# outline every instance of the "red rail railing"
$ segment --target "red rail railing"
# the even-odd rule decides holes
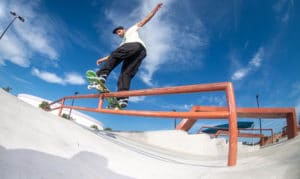
[[[275,119],[285,119],[287,124],[287,135],[288,139],[291,139],[298,135],[297,120],[296,112],[295,108],[243,108],[237,107],[236,109],[237,117],[240,118],[254,118]],[[191,111],[198,112],[220,111],[223,111],[227,109],[226,107],[210,106],[194,106]],[[177,129],[185,130],[188,131],[193,125],[195,121],[190,119],[185,119],[181,121],[181,122],[177,127]]]
[[[102,94],[91,94],[85,95],[67,96],[53,102],[48,105],[50,106],[54,104],[61,103],[57,107],[50,109],[53,110],[59,109],[59,114],[61,117],[62,109],[65,108],[70,108],[77,110],[81,110],[93,112],[105,113],[123,115],[166,118],[184,118],[189,119],[194,121],[200,119],[214,119],[227,118],[229,122],[229,145],[228,160],[227,162],[228,166],[232,166],[236,165],[237,159],[237,118],[236,105],[233,86],[231,82],[220,82],[222,83],[202,84],[192,85],[186,86],[170,87],[139,90],[126,91],[106,93]],[[179,112],[161,111],[130,110],[119,110],[107,109],[103,108],[103,103],[105,98],[111,97],[134,96],[147,96],[156,95],[179,94],[195,93],[204,92],[211,92],[214,91],[225,91],[227,102],[227,106],[223,110],[198,112],[198,111]],[[78,106],[67,106],[64,104],[66,99],[79,99],[81,98],[98,98],[99,100],[97,108],[84,107]]]
[[[264,118],[286,118],[287,124],[287,132],[288,140],[298,135],[297,119],[296,116],[295,108],[237,108],[236,105],[233,86],[231,82],[223,82],[221,83],[203,84],[184,86],[160,88],[142,90],[138,90],[115,92],[100,94],[94,94],[70,96],[66,96],[49,104],[49,106],[59,103],[61,104],[49,110],[54,110],[58,109],[60,117],[63,108],[67,108],[87,111],[123,115],[166,118],[184,118],[177,127],[176,129],[185,130],[189,130],[198,119],[228,119],[229,127],[228,126],[229,145],[227,166],[232,166],[236,165],[237,159],[237,139],[238,135],[237,122],[237,117]],[[214,91],[225,91],[227,103],[227,107],[197,106],[193,106],[191,110],[187,112],[154,111],[136,110],[116,110],[103,108],[104,99],[110,97],[135,96],[146,96],[157,95],[178,94],[195,93],[204,92],[211,92]],[[65,101],[69,99],[85,99],[87,98],[98,98],[99,100],[97,108],[84,107],[78,106],[66,106]]]

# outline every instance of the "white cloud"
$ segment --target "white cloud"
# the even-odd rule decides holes
[[[29,54],[24,45],[24,44],[17,39],[16,36],[8,34],[4,34],[6,35],[0,40],[0,64],[4,65],[6,60],[23,67],[28,67],[30,63],[29,59],[28,58]]]
[[[126,6],[127,8],[120,9],[119,6],[124,6],[124,4],[119,4],[113,3],[113,7],[106,12],[106,17],[115,25],[123,25],[128,28],[144,18],[155,6],[158,2],[163,2],[163,6],[151,20],[151,21],[140,30],[140,34],[147,47],[147,56],[142,65],[138,74],[142,81],[148,85],[152,86],[154,85],[152,77],[155,72],[159,70],[167,63],[172,64],[176,63],[180,68],[196,67],[192,64],[202,64],[199,61],[199,55],[194,61],[190,60],[188,63],[186,60],[190,56],[192,56],[192,50],[195,49],[199,51],[208,44],[208,39],[206,36],[205,29],[200,19],[195,17],[190,11],[190,9],[187,2],[180,2],[184,6],[181,10],[185,12],[180,12],[181,16],[171,16],[177,12],[174,12],[172,6],[176,4],[175,0],[165,0],[161,1],[155,0],[151,0],[147,1],[137,1],[136,4],[138,4],[134,9],[132,8]],[[122,9],[133,9],[131,12],[125,11]],[[185,13],[189,13],[189,15],[185,15]],[[181,24],[185,22],[185,26]]]
[[[241,68],[235,71],[231,77],[232,80],[241,80],[246,77],[249,73],[258,69],[261,65],[263,59],[264,53],[264,48],[262,47],[261,46],[254,56],[250,61],[247,66],[248,67],[242,68]]]
[[[17,81],[24,83],[28,85],[32,85],[32,83],[31,82],[24,79],[20,78],[16,76],[12,76],[12,78],[13,78]]]
[[[76,85],[80,85],[85,84],[85,81],[83,77],[76,73],[67,73],[65,79],[64,78],[65,83]]]
[[[284,23],[286,23],[290,20],[292,11],[292,9],[294,6],[294,0],[277,0],[273,6],[273,9],[275,13],[277,19]]]
[[[57,42],[59,38],[54,34],[56,34],[53,26],[55,26],[47,15],[38,12],[39,1],[32,1],[28,2],[23,0],[13,0],[9,1],[5,0],[0,2],[0,22],[5,27],[10,23],[13,17],[12,16],[7,9],[11,10],[15,11],[18,15],[22,16],[25,20],[25,22],[22,22],[18,19],[15,20],[3,37],[0,41],[0,64],[5,65],[4,61],[9,61],[17,65],[24,67],[30,66],[31,62],[29,59],[33,58],[34,55],[41,55],[51,60],[57,60],[59,56],[57,49]],[[5,9],[7,10],[3,11],[1,9]]]
[[[27,23],[27,24],[22,27],[18,26],[16,26],[16,32],[17,30],[19,36],[28,44],[31,49],[32,50],[45,56],[52,60],[57,60],[58,56],[59,56],[58,53],[51,42],[51,37],[47,36],[47,32],[42,28],[33,24],[29,24],[30,22]]]
[[[68,84],[75,85],[80,85],[85,84],[85,82],[84,78],[79,75],[75,73],[66,73],[65,77],[63,78],[56,75],[56,74],[45,71],[40,71],[39,69],[35,68],[33,68],[32,71],[32,75],[33,75],[49,83],[54,83],[64,85]]]
[[[218,106],[222,106],[226,105],[226,96],[225,98],[224,94],[212,94],[208,95],[202,96],[197,100],[197,103],[201,104],[210,105]]]
[[[155,72],[161,69],[167,63],[172,64],[176,63],[179,69],[182,67],[187,68],[193,66],[194,62],[190,59],[190,61],[185,61],[193,54],[192,50],[197,48],[198,52],[203,47],[207,46],[208,40],[205,34],[205,29],[200,19],[198,18],[194,18],[192,13],[188,12],[190,14],[181,22],[177,21],[177,18],[167,18],[169,13],[176,13],[172,11],[172,4],[177,2],[170,0],[165,2],[162,8],[153,19],[145,27],[141,32],[144,40],[147,46],[147,59],[143,62],[142,71],[140,77],[145,83],[151,86],[155,85],[152,80],[152,77]],[[146,1],[142,5],[142,11],[143,17],[148,14],[151,9],[155,6],[158,1]],[[187,5],[182,8],[183,13],[186,11],[191,11]],[[202,63],[197,59],[195,59],[197,65]],[[186,25],[179,24],[184,22]],[[183,1],[182,4],[186,4]]]
[[[234,80],[240,80],[246,76],[249,72],[249,69],[241,69],[237,70],[232,76],[231,79]]]
[[[35,68],[32,69],[32,74],[37,77],[47,82],[51,83],[64,84],[64,80],[56,75],[56,74],[43,71],[41,71]]]
[[[7,11],[4,10],[6,5],[5,6],[5,2],[0,2],[0,18],[1,20],[4,16],[5,18],[5,12]]]
[[[167,110],[171,110],[174,111],[172,110],[181,111],[190,111],[195,104],[164,104],[162,105],[161,103],[160,108]]]
[[[132,96],[134,97],[130,97],[129,100],[130,102],[137,103],[145,100],[145,96]]]
[[[252,68],[257,68],[261,66],[262,57],[264,52],[263,48],[261,47],[255,55],[251,60],[249,63],[249,67]]]
[[[196,105],[192,104],[184,104],[181,108],[184,110],[190,111],[192,108],[193,107]]]

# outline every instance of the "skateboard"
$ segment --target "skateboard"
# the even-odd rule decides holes
[[[87,72],[86,70],[86,77],[89,83],[87,87],[89,90],[94,89],[95,89],[100,93],[109,93],[110,91],[106,85],[99,80],[96,73],[92,70],[88,70]],[[107,97],[109,98],[104,98],[106,99],[108,104],[107,108],[112,109],[122,109],[118,102],[117,98],[115,97]]]

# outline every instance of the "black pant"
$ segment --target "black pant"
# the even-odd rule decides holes
[[[123,63],[118,81],[118,91],[122,91],[129,90],[130,88],[130,82],[137,72],[139,67],[140,66],[142,61],[146,55],[146,50],[144,46],[139,43],[135,42],[131,43],[126,43],[119,47],[111,53],[108,59],[101,69],[97,71],[97,75],[107,77],[113,69],[117,66],[123,61]]]

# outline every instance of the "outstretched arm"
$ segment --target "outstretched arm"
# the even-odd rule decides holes
[[[162,7],[163,3],[160,3],[156,5],[156,6],[144,19],[137,23],[138,28],[139,27],[143,27],[147,22],[151,20],[151,19],[161,7]]]

